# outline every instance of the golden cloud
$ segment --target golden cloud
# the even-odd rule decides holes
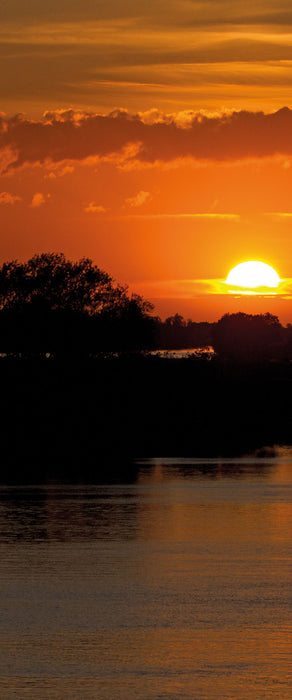
[[[198,113],[188,120],[176,121],[175,117],[166,116],[165,120],[153,123],[145,123],[139,115],[117,110],[107,115],[96,114],[79,116],[77,123],[71,110],[55,118],[53,114],[39,121],[32,121],[19,116],[12,119],[0,117],[0,122],[5,121],[5,129],[0,130],[0,152],[10,154],[6,167],[6,171],[19,166],[41,163],[45,164],[80,161],[101,158],[111,159],[121,167],[123,160],[143,163],[169,163],[181,158],[190,158],[197,162],[213,161],[226,163],[245,160],[292,155],[292,110],[284,108],[277,112],[266,114],[262,112],[228,112],[212,116]]]

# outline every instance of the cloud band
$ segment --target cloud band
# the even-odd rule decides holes
[[[292,110],[284,108],[276,112],[270,113],[241,111],[208,116],[204,114],[187,112],[185,121],[181,112],[178,121],[175,115],[157,115],[157,119],[151,122],[140,114],[132,115],[121,109],[107,115],[95,114],[76,114],[72,111],[47,113],[41,121],[29,120],[20,115],[13,118],[0,117],[0,162],[2,154],[2,172],[27,164],[43,163],[47,161],[56,163],[68,160],[79,161],[89,158],[104,158],[123,153],[126,160],[138,161],[143,163],[166,162],[182,158],[191,158],[201,161],[215,161],[224,162],[248,159],[269,157],[281,154],[292,155]]]

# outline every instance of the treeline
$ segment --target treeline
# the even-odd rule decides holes
[[[253,315],[243,313],[225,314],[218,322],[214,324],[212,333],[214,349],[218,356],[226,360],[238,362],[249,362],[272,361],[272,360],[283,361],[292,360],[292,328],[290,324],[285,328],[280,324],[278,317],[270,313]]]
[[[212,323],[196,323],[190,320],[187,321],[177,314],[167,319],[164,323],[160,319],[156,319],[156,337],[161,348],[172,349],[213,346],[217,357],[234,362],[252,362],[276,360],[281,361],[292,360],[292,327],[289,323],[286,328],[282,326],[277,316],[269,313],[252,315],[240,312],[231,314],[225,314],[219,321]]]
[[[292,360],[292,326],[283,327],[276,316],[269,314],[248,315],[244,313],[226,314],[216,323],[197,323],[176,314],[163,321],[153,315],[153,305],[138,295],[129,293],[127,287],[118,284],[105,272],[101,270],[87,257],[75,262],[67,260],[63,254],[39,254],[24,263],[13,261],[4,263],[0,269],[0,353],[7,356],[85,358],[146,352],[151,350],[191,348],[213,346],[217,356],[225,360],[244,362],[279,360]]]
[[[159,318],[153,318],[154,328],[155,345],[161,349],[176,349],[187,348],[204,347],[212,345],[213,341],[213,330],[214,324],[206,322],[195,322],[189,319],[185,320],[179,313],[169,317],[164,322]]]

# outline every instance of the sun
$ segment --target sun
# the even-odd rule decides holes
[[[279,276],[272,266],[259,261],[246,261],[235,266],[229,273],[227,277],[226,282],[229,286],[238,287],[246,289],[273,288],[273,289],[277,288],[280,282]]]

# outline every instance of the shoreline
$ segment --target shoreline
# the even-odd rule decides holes
[[[284,363],[272,363],[264,365],[227,365],[214,359],[210,361],[195,359],[167,359],[142,357],[133,358],[94,360],[72,364],[57,362],[5,359],[0,362],[1,442],[1,476],[11,470],[14,474],[32,474],[60,471],[68,473],[107,472],[117,460],[126,462],[151,456],[164,457],[215,457],[238,456],[267,446],[292,444],[292,365]]]

